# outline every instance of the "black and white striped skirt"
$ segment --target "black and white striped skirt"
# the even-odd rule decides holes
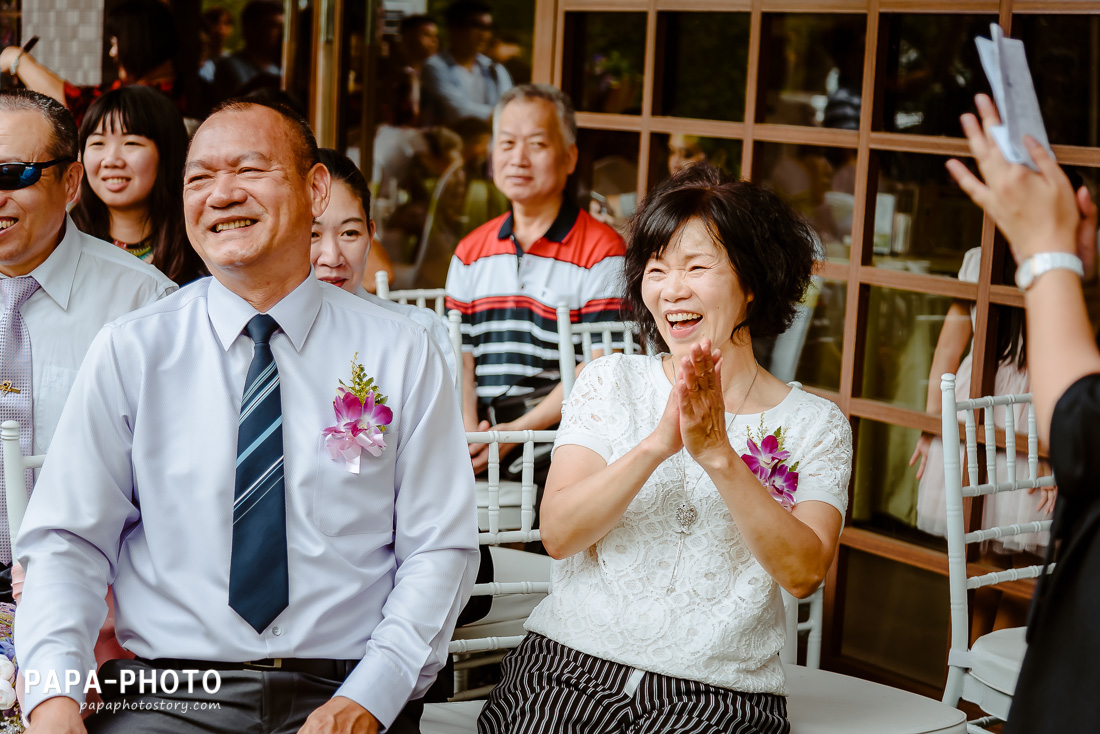
[[[478,734],[749,734],[789,734],[785,697],[769,694],[747,694],[698,682],[643,671],[585,654],[540,635],[529,633],[520,645],[502,661],[502,683],[494,688],[478,721]]]

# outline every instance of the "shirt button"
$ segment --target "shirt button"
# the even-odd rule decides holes
[[[276,636],[281,636],[281,635],[283,631],[281,627],[280,626],[276,626],[272,628],[272,633]]]

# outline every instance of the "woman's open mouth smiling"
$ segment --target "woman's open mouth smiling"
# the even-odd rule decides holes
[[[690,333],[702,321],[702,315],[695,312],[677,312],[675,313],[667,313],[665,316],[666,320],[669,325],[671,333],[678,336]]]

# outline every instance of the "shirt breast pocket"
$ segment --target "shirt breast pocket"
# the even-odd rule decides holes
[[[76,379],[77,370],[53,365],[43,365],[38,381],[32,384],[32,388],[36,397],[34,401],[34,433],[37,450],[44,451],[49,445],[59,420],[68,395]]]
[[[333,461],[326,450],[322,449],[317,468],[318,488],[313,501],[313,517],[318,528],[325,536],[336,537],[375,534],[386,534],[392,540],[394,524],[394,467],[392,458],[386,453],[395,450],[390,445],[378,458],[364,451],[360,458],[360,469],[358,475],[347,471],[345,461]]]

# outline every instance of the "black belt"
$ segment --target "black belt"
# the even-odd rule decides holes
[[[359,660],[312,659],[290,658],[264,659],[240,662],[211,661],[167,658],[151,659],[137,658],[138,661],[159,669],[236,671],[245,670],[268,672],[290,672],[311,675],[334,681],[344,681],[359,662]]]

